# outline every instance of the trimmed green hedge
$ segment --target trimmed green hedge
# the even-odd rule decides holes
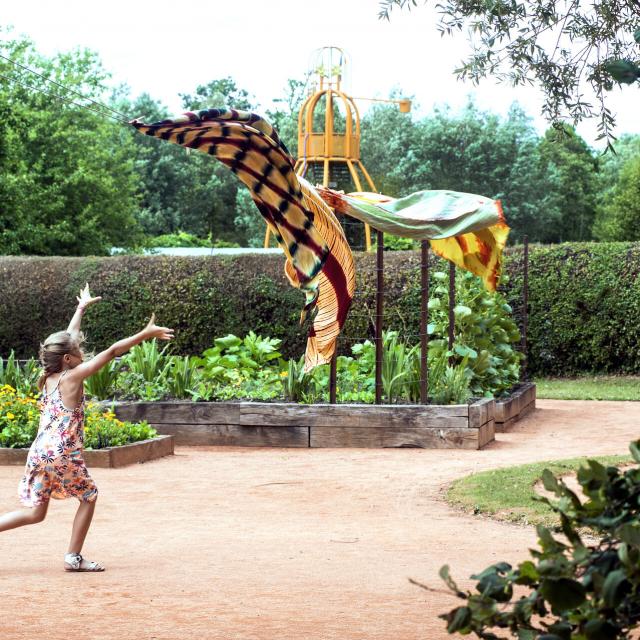
[[[199,354],[217,338],[228,333],[244,335],[252,328],[256,333],[282,339],[282,353],[287,357],[302,355],[307,330],[298,323],[303,294],[290,287],[283,274],[283,258],[271,255],[245,255],[236,257],[198,257],[138,256],[75,258],[0,257],[0,356],[7,356],[12,348],[21,359],[36,355],[39,343],[50,333],[65,327],[74,309],[77,292],[87,280],[94,294],[103,296],[103,301],[89,310],[83,324],[91,349],[99,350],[143,327],[152,310],[161,324],[175,328],[174,354]],[[591,371],[640,372],[640,243],[586,243],[530,247],[529,373],[533,374],[562,375]],[[386,252],[385,257],[385,327],[399,330],[412,342],[418,341],[420,284],[418,251]],[[372,337],[375,312],[375,255],[356,253],[357,293],[338,350],[347,354],[352,342]],[[505,267],[510,279],[504,290],[519,319],[522,311],[522,248],[509,249]],[[445,263],[433,257],[431,269],[446,269]]]
[[[571,375],[583,372],[639,373],[640,366],[640,243],[621,243],[570,243],[530,247],[529,286],[529,371],[534,374],[553,375]],[[523,252],[518,248],[509,251],[508,270],[510,277],[507,294],[511,300],[521,300]]]

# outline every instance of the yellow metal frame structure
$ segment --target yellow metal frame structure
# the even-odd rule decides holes
[[[304,177],[310,164],[314,163],[323,165],[323,186],[329,187],[331,165],[342,164],[346,165],[357,191],[363,191],[362,184],[358,170],[363,174],[370,192],[378,191],[360,159],[360,116],[353,97],[349,96],[340,89],[341,72],[332,69],[328,78],[322,70],[318,68],[319,88],[306,99],[300,109],[298,119],[298,157],[294,168],[297,175]],[[334,105],[338,101],[343,105],[345,116],[345,133],[334,131]],[[324,131],[314,131],[313,127],[314,113],[324,97],[325,106]],[[403,113],[410,111],[411,101],[407,99],[393,100],[358,98],[357,99],[397,103]],[[365,223],[365,244],[367,252],[371,250],[371,231],[369,225]],[[265,248],[269,247],[271,228],[267,226],[264,243]],[[338,50],[343,53],[341,49],[331,47]]]

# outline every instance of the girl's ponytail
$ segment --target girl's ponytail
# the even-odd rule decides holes
[[[79,348],[84,340],[83,334],[79,333],[74,336],[65,330],[49,335],[40,346],[39,354],[39,358],[43,371],[37,382],[38,389],[42,392],[46,380],[49,375],[62,371],[63,367],[63,356]]]

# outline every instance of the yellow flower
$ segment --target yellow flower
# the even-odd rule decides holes
[[[11,420],[15,418],[14,414],[10,412],[9,411],[6,415],[7,419]]]

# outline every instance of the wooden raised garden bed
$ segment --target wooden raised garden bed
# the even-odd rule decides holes
[[[517,421],[535,409],[536,397],[536,385],[530,382],[521,384],[508,398],[502,399],[497,399],[495,407],[495,432],[502,432],[506,431]]]
[[[93,450],[84,450],[83,457],[88,467],[104,467],[111,468],[127,466],[136,463],[145,462],[174,454],[174,438],[169,435],[161,435],[155,438],[115,447]],[[0,448],[0,465],[25,465],[29,448]]]
[[[495,400],[483,399],[471,404],[445,406],[431,405],[363,405],[345,404],[303,405],[291,403],[213,402],[174,401],[170,402],[120,402],[113,406],[118,419],[135,422],[145,420],[160,433],[173,435],[177,445],[273,446],[278,447],[358,447],[367,448],[400,447],[480,449],[494,439],[494,422]]]

